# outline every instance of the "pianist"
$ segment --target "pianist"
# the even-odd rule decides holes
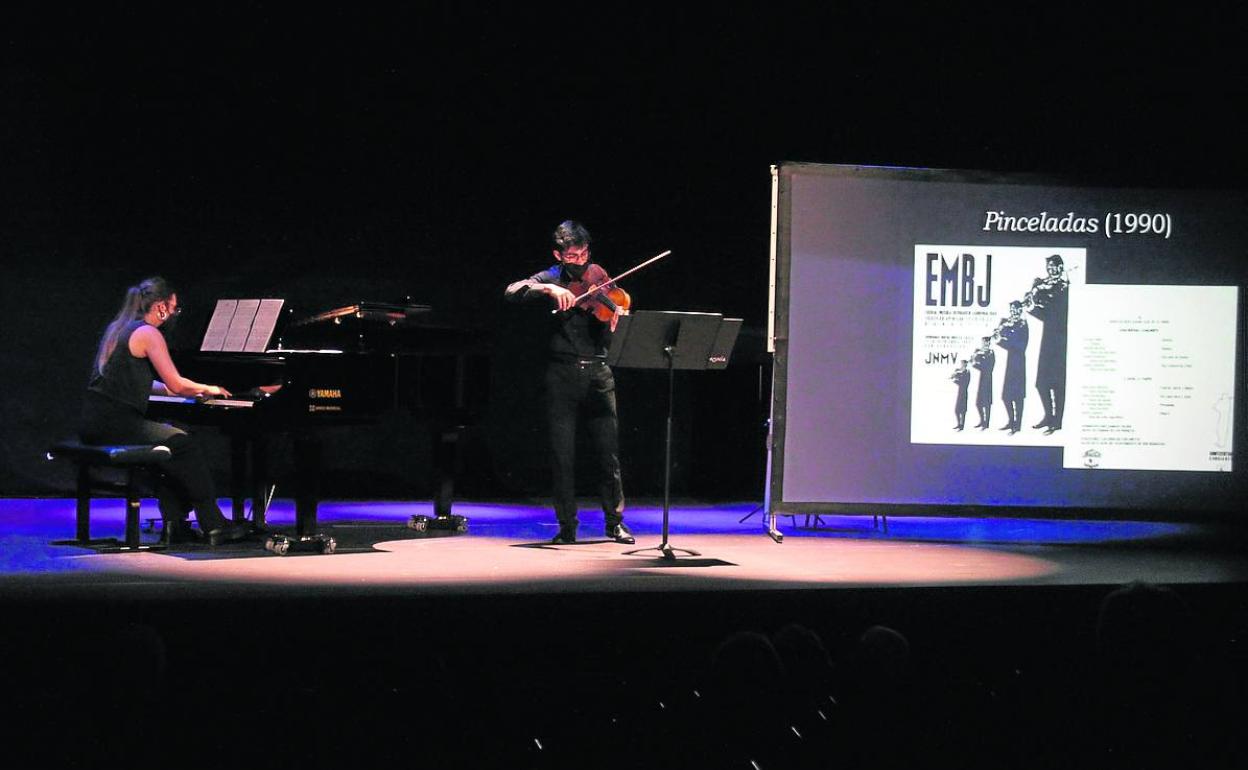
[[[575,441],[578,421],[586,427],[599,476],[600,503],[604,512],[606,537],[627,545],[636,542],[623,521],[624,501],[618,452],[618,421],[613,374],[606,361],[610,332],[609,325],[574,307],[568,286],[582,279],[590,260],[590,235],[582,224],[569,220],[559,225],[553,235],[555,266],[508,286],[504,294],[508,301],[531,301],[545,298],[547,307],[553,304],[560,312],[550,315],[545,354],[547,358],[545,374],[546,396],[545,413],[549,435],[554,491],[554,507],[560,529],[551,542],[558,544],[575,543],[578,526],[574,472]]]
[[[122,308],[106,329],[100,342],[84,402],[80,433],[82,440],[94,444],[153,444],[167,446],[173,454],[156,488],[166,534],[171,543],[196,539],[185,518],[193,508],[201,528],[211,545],[243,539],[250,531],[246,524],[227,521],[218,505],[212,479],[203,454],[191,436],[183,430],[146,419],[148,397],[152,392],[189,396],[229,396],[223,387],[198,383],[181,376],[173,363],[161,327],[167,330],[180,311],[174,289],[163,278],[149,278],[128,289]]]

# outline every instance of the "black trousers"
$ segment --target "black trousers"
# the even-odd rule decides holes
[[[147,419],[130,407],[88,390],[84,403],[79,433],[82,440],[90,444],[141,444],[164,445],[171,450],[172,458],[162,466],[156,490],[163,520],[182,521],[193,508],[202,530],[207,531],[224,525],[226,520],[217,503],[215,487],[204,455],[193,437],[184,430]]]
[[[584,424],[598,477],[600,502],[609,528],[623,520],[624,500],[618,450],[618,422],[613,374],[604,361],[575,362],[550,362],[545,371],[546,401],[545,406],[549,436],[555,512],[561,528],[574,532],[577,524],[575,469],[578,424]]]
[[[977,408],[980,422],[976,427],[990,426],[991,403],[983,405],[978,405]]]
[[[1054,428],[1061,429],[1064,412],[1065,390],[1065,380],[1051,384],[1045,385],[1037,385],[1037,390],[1045,410],[1045,424]]]
[[[1004,402],[1009,420],[1009,427],[1015,430],[1021,430],[1024,398],[1011,399],[1007,398]]]

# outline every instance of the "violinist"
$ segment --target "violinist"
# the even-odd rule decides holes
[[[600,266],[591,263],[589,231],[580,223],[569,219],[558,225],[553,234],[554,266],[507,286],[504,297],[509,301],[544,301],[556,311],[550,315],[545,348],[545,414],[550,444],[554,507],[559,529],[552,542],[556,544],[576,543],[578,524],[575,475],[575,448],[578,425],[585,426],[598,475],[600,504],[604,514],[606,537],[624,545],[636,542],[623,520],[624,499],[618,449],[618,421],[613,374],[606,361],[611,334],[621,313],[627,312],[628,295],[614,288],[609,300],[596,291],[610,280]],[[576,302],[577,296],[589,292],[589,298]]]

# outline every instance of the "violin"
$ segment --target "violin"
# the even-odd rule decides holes
[[[611,323],[619,311],[627,312],[631,303],[629,295],[622,289],[615,285],[617,281],[671,254],[671,250],[667,250],[631,268],[613,279],[597,264],[589,263],[581,279],[565,287],[576,295],[573,305],[589,313],[603,323]],[[551,314],[559,312],[557,308]]]
[[[631,299],[627,292],[615,285],[612,279],[602,267],[590,262],[580,280],[570,283],[566,288],[578,297],[574,307],[588,313],[601,322],[609,324],[619,312],[627,312],[631,303]]]

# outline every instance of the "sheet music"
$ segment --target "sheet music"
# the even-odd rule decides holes
[[[260,300],[256,299],[237,300],[237,308],[228,328],[222,350],[226,352],[238,352],[243,350],[251,330],[252,323],[259,308]]]
[[[238,300],[219,299],[217,303],[201,344],[201,351],[216,352],[223,351],[226,335],[238,305]]]
[[[284,299],[218,299],[199,350],[209,352],[266,352],[284,305]]]
[[[284,299],[265,299],[260,301],[258,311],[252,324],[250,333],[243,348],[244,352],[265,352],[278,320],[284,303]]]

